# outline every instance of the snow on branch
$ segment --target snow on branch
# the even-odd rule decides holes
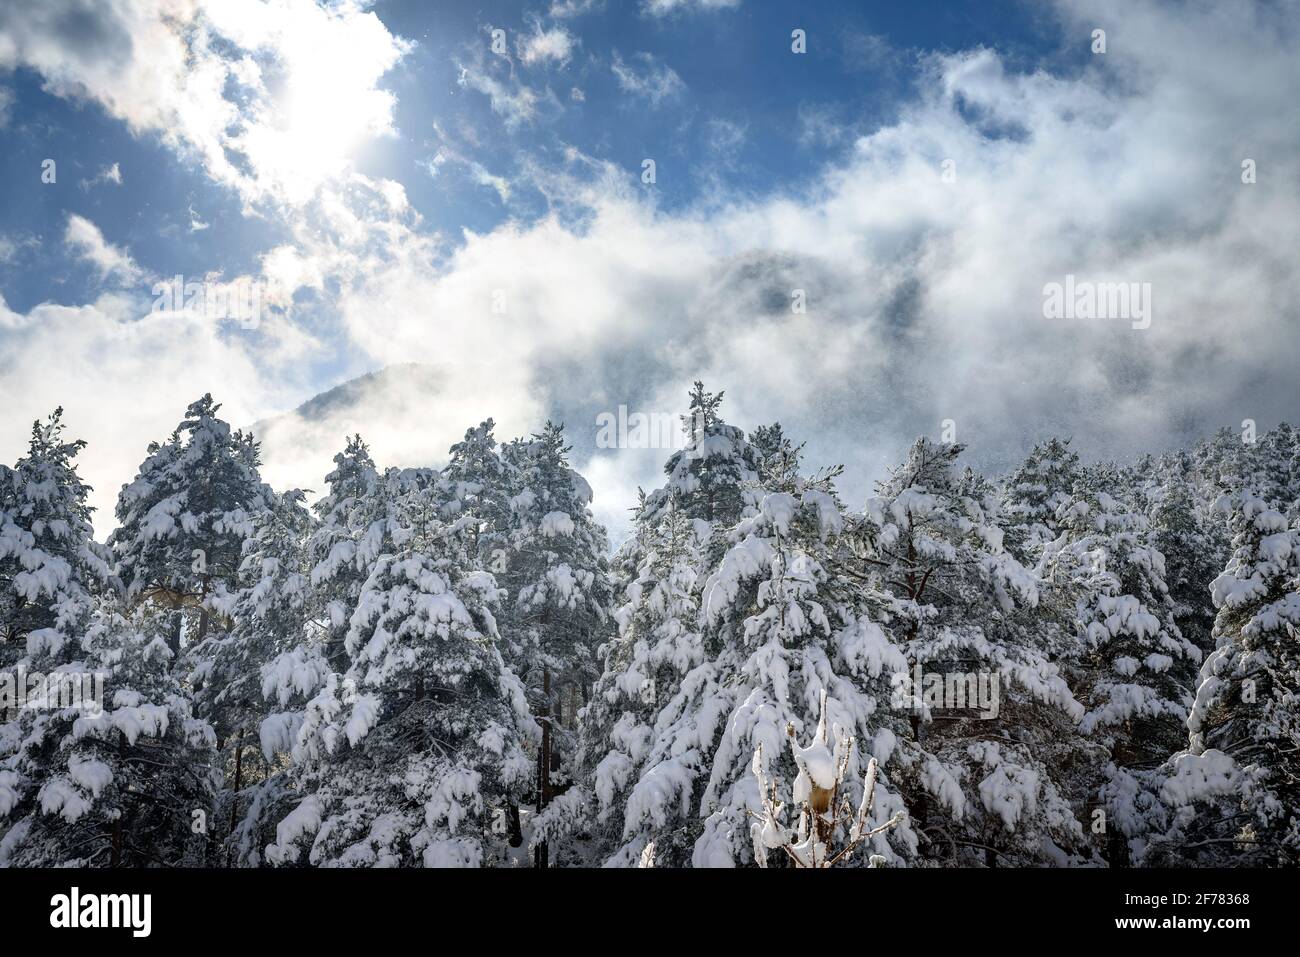
[[[784,824],[784,803],[779,799],[776,783],[765,769],[761,743],[756,749],[751,770],[758,781],[763,813],[748,812],[755,820],[751,827],[755,859],[760,867],[768,867],[768,852],[780,848],[797,868],[829,868],[850,857],[859,844],[901,823],[904,816],[900,811],[883,824],[870,829],[868,822],[873,804],[879,762],[871,758],[863,782],[862,800],[855,812],[848,798],[841,796],[856,739],[842,733],[835,755],[830,748],[826,717],[826,691],[821,692],[821,718],[812,742],[806,747],[798,746],[793,725],[787,725],[793,758],[800,771],[793,785],[792,801],[799,809],[798,825],[792,829]],[[871,867],[882,866],[885,858],[875,854],[870,858]],[[842,834],[842,845],[836,850],[837,837]]]

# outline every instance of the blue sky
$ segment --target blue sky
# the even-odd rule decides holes
[[[653,483],[665,450],[597,450],[594,417],[619,407],[676,413],[692,378],[728,391],[728,409],[744,427],[779,417],[809,440],[810,459],[848,463],[847,495],[859,497],[915,435],[953,419],[976,464],[1003,468],[1049,431],[1075,434],[1096,453],[1126,457],[1252,417],[1267,427],[1295,406],[1297,133],[1285,92],[1297,85],[1295,3],[1033,2],[937,3],[640,2],[458,3],[243,0],[54,0],[0,14],[0,452],[12,459],[32,418],[64,403],[72,426],[92,442],[85,465],[105,510],[151,440],[169,432],[189,399],[210,388],[237,424],[265,421],[267,473],[277,484],[317,485],[345,431],[362,430],[385,465],[437,461],[465,426],[493,414],[506,437],[563,417],[608,521],[619,522],[637,484]],[[1158,311],[1150,329],[1046,322],[1041,290],[1064,275],[1152,283]],[[257,283],[265,309],[254,324],[157,311],[154,283],[177,274],[215,284]],[[393,375],[323,423],[276,417],[348,378],[410,361],[436,370],[433,389]],[[806,315],[785,308],[795,288],[807,295]],[[1241,182],[1243,160],[1258,162],[1258,182]],[[791,52],[793,29],[806,31],[807,53]],[[654,159],[656,182],[642,183],[643,160]],[[41,182],[44,160],[56,162],[56,182]]]
[[[995,45],[1006,60],[1030,67],[1055,60],[1063,67],[1087,53],[1087,37],[1065,50],[1049,16],[1022,1],[958,5],[930,0],[902,5],[750,3],[717,10],[650,16],[634,3],[600,3],[583,15],[552,17],[546,4],[411,2],[375,3],[371,8],[391,33],[415,44],[381,82],[396,95],[392,121],[399,134],[366,144],[353,159],[359,172],[397,180],[430,228],[454,236],[463,228],[486,232],[509,219],[533,219],[549,211],[545,196],[525,186],[508,203],[456,160],[435,177],[426,168],[447,139],[460,146],[467,135],[491,144],[462,150],[492,175],[513,180],[522,154],[557,154],[570,146],[639,174],[642,159],[653,155],[661,168],[654,200],[667,211],[707,198],[723,178],[729,191],[757,197],[806,182],[852,144],[846,132],[831,140],[808,130],[816,121],[862,131],[890,122],[917,83],[923,54]],[[272,221],[242,215],[240,199],[153,136],[140,133],[84,99],[47,92],[43,74],[22,66],[3,79],[12,101],[0,137],[0,174],[8,184],[0,224],[3,234],[34,237],[61,231],[68,212],[96,221],[108,241],[126,248],[160,275],[211,270],[247,271],[266,248],[286,238]],[[489,97],[458,84],[463,64],[474,62],[494,28],[505,29],[515,63],[500,69],[555,95],[556,103],[541,103],[537,120],[512,129],[493,113]],[[80,302],[95,291],[95,269],[70,254],[56,267],[31,247],[30,257],[16,256],[0,266],[3,292],[10,307],[24,311],[43,301]],[[653,108],[621,87],[610,65],[618,55],[634,73],[671,69],[683,88]],[[517,42],[557,27],[573,36],[574,49],[564,63],[528,68],[518,63]],[[38,189],[40,162],[47,157],[67,158],[60,189]],[[792,56],[790,31],[798,26],[810,35],[813,55]],[[124,175],[121,184],[92,180],[115,162]],[[211,228],[191,233],[194,215]],[[582,90],[584,102],[572,101],[572,89]]]

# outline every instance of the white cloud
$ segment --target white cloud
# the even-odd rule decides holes
[[[846,31],[843,36],[843,55],[845,63],[850,69],[877,72],[898,70],[904,61],[904,52],[895,47],[883,36]]]
[[[119,164],[115,162],[109,166],[102,169],[94,177],[81,180],[79,185],[83,190],[87,190],[101,183],[111,183],[115,185],[122,185],[123,179]]]
[[[102,281],[113,276],[122,286],[141,280],[143,272],[126,251],[107,242],[96,225],[82,216],[71,214],[68,219],[64,237],[65,244],[80,258],[96,266]]]
[[[445,152],[439,152],[422,164],[431,176],[437,177],[445,164],[449,161],[457,162],[464,167],[471,181],[477,185],[490,188],[496,192],[502,203],[507,203],[511,198],[511,183],[505,178],[494,174],[481,164],[476,161],[459,156],[452,156]]]
[[[548,12],[552,18],[561,19],[576,17],[604,7],[603,0],[553,0]]]
[[[98,510],[94,525],[101,536],[114,526],[112,512],[120,486],[132,479],[150,441],[165,439],[181,419],[187,404],[209,390],[224,406],[222,413],[235,423],[250,422],[293,401],[291,384],[253,361],[239,343],[196,315],[152,313],[137,299],[108,295],[88,304],[72,307],[43,303],[25,314],[14,313],[0,297],[0,354],[12,359],[0,377],[0,408],[4,408],[4,427],[0,434],[0,459],[11,462],[24,452],[27,431],[24,426],[63,405],[71,435],[89,440],[79,459],[81,474],[95,487],[89,501]]]
[[[519,42],[519,53],[521,61],[528,66],[549,63],[561,65],[567,63],[579,41],[563,27],[559,27],[543,30],[538,26],[532,34],[521,38]]]
[[[493,77],[482,65],[462,66],[458,81],[462,87],[475,90],[487,96],[492,110],[501,116],[507,128],[514,129],[533,120],[544,97],[535,90],[513,78],[503,81]]]
[[[712,11],[739,7],[741,0],[642,0],[642,8],[647,15],[658,17],[662,17],[680,13],[686,13]]]
[[[432,177],[438,177],[443,167],[450,163],[457,165],[464,169],[472,182],[479,186],[491,188],[496,192],[503,204],[510,200],[513,185],[508,179],[493,173],[485,166],[471,156],[469,151],[459,144],[436,121],[432,126],[441,144],[438,150],[432,157],[421,164]]]
[[[850,134],[849,127],[840,121],[837,112],[833,107],[817,104],[801,103],[797,109],[798,137],[800,144],[806,147],[829,147],[842,143]]]
[[[39,249],[41,244],[39,237],[28,234],[11,234],[9,235],[0,235],[0,265],[7,265],[15,262],[23,251],[29,249]]]
[[[737,198],[668,214],[647,205],[632,182],[532,170],[538,188],[586,211],[575,228],[558,216],[471,236],[446,260],[420,254],[388,260],[346,291],[341,303],[350,339],[377,364],[412,360],[497,369],[483,402],[517,412],[537,405],[574,410],[571,426],[592,431],[595,412],[683,393],[695,376],[728,391],[728,416],[748,426],[777,417],[808,439],[814,462],[848,461],[847,494],[859,498],[914,436],[951,417],[973,454],[1000,468],[1049,430],[1074,433],[1084,449],[1122,456],[1249,416],[1263,422],[1294,413],[1294,368],[1300,365],[1300,272],[1292,254],[1300,238],[1300,129],[1275,122],[1300,78],[1295,36],[1269,15],[1201,9],[1194,20],[1159,5],[1110,11],[1124,39],[1081,74],[1015,73],[987,49],[932,58],[920,99],[902,109],[898,122],[859,139],[848,157],[802,189],[755,202]],[[1133,330],[1127,322],[1073,323],[1043,319],[1043,286],[1068,274],[1153,283],[1156,315],[1149,330]],[[592,468],[655,483],[656,456],[637,455],[646,466],[595,464]],[[1268,164],[1269,177],[1247,187],[1237,177],[1244,154]],[[1077,32],[1101,13],[1065,8],[1065,30]],[[626,453],[591,453],[591,435],[575,434],[575,446],[598,459]],[[792,290],[805,290],[808,313],[791,314]],[[507,313],[492,312],[493,290],[504,290]],[[956,182],[940,178],[944,159],[955,160]]]
[[[744,144],[747,136],[746,125],[722,118],[712,118],[705,123],[705,143],[710,152],[718,156],[729,157],[737,153]]]
[[[213,179],[238,190],[247,202],[301,205],[313,199],[320,188],[347,171],[353,151],[368,138],[392,134],[393,96],[377,84],[411,47],[408,42],[393,36],[360,0],[345,0],[325,6],[304,0],[148,0],[99,4],[90,12],[80,0],[48,0],[42,4],[0,7],[0,69],[26,66],[42,75],[47,90],[55,95],[93,101],[137,131],[155,133],[173,147],[197,158]]]
[[[643,52],[635,54],[632,59],[641,67],[626,62],[615,50],[611,66],[620,88],[631,95],[648,100],[652,106],[658,106],[664,101],[678,96],[686,90],[686,85],[679,75],[669,66],[656,60],[651,54]]]
[[[15,97],[12,91],[6,87],[0,87],[0,130],[8,125],[11,118],[12,108],[15,101]]]

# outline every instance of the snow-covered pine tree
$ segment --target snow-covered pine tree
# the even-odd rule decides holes
[[[1273,504],[1283,514],[1293,518],[1297,513],[1297,501],[1300,497],[1300,474],[1296,467],[1300,462],[1300,438],[1288,423],[1282,422],[1259,440],[1251,450],[1253,466],[1250,483],[1259,497]]]
[[[1204,506],[1208,506],[1208,513],[1212,523],[1218,526],[1216,532],[1227,541],[1231,541],[1232,533],[1230,526],[1231,498],[1247,486],[1255,467],[1252,457],[1255,437],[1246,431],[1238,431],[1224,427],[1219,429],[1209,438],[1199,443],[1192,452],[1200,487],[1198,497]]]
[[[703,585],[711,566],[728,547],[724,531],[746,514],[760,497],[756,484],[761,455],[740,430],[720,418],[721,395],[708,394],[697,381],[691,396],[690,412],[682,417],[685,444],[666,461],[666,485],[642,497],[634,514],[636,534],[618,552],[613,563],[618,572],[617,634],[601,647],[605,667],[580,718],[579,771],[582,785],[564,796],[574,804],[591,803],[573,810],[592,830],[597,858],[613,866],[635,866],[648,847],[658,866],[682,866],[689,863],[700,828],[698,801],[721,723],[725,718],[714,676],[716,645],[706,652],[702,626],[698,620]]]
[[[701,528],[711,530],[710,523],[692,520],[671,504],[652,518],[646,510],[638,511],[635,552],[642,558],[635,577],[623,589],[623,603],[614,614],[619,633],[604,646],[604,669],[581,716],[578,765],[595,806],[590,824],[601,861],[632,867],[648,845],[658,842],[653,853],[659,866],[688,860],[694,841],[688,822],[696,781],[721,716],[691,714],[686,709],[712,681],[712,669],[705,665],[704,640],[698,623],[702,556]],[[631,793],[641,787],[637,801],[629,805]],[[630,827],[625,816],[629,807],[635,818]]]
[[[537,806],[540,814],[573,779],[574,735],[577,711],[598,675],[596,648],[603,642],[611,599],[604,529],[591,518],[591,487],[569,465],[562,426],[548,421],[540,434],[508,443],[502,456],[509,479],[509,525],[499,548],[505,549],[498,579],[509,595],[502,617],[504,660],[526,685],[531,709],[542,729],[537,768]],[[550,844],[540,831],[534,842],[538,866],[548,866]]]
[[[1174,454],[1160,470],[1159,487],[1150,502],[1148,513],[1153,531],[1150,543],[1164,556],[1168,593],[1174,604],[1174,616],[1180,631],[1205,654],[1213,648],[1211,634],[1215,613],[1208,586],[1226,564],[1230,554],[1229,543],[1217,533],[1217,527],[1207,522],[1192,476],[1194,469],[1191,457],[1186,451]]]
[[[1190,746],[1169,760],[1160,792],[1164,807],[1152,810],[1153,817],[1168,809],[1166,832],[1153,842],[1147,863],[1250,866],[1293,865],[1300,861],[1300,719],[1296,681],[1300,670],[1300,525],[1287,523],[1286,517],[1252,488],[1235,496],[1233,513],[1234,551],[1226,569],[1212,584],[1213,598],[1218,611],[1214,628],[1215,650],[1204,660],[1195,702],[1188,721]]]
[[[3,612],[0,616],[0,671],[16,663],[25,652],[25,632],[14,624],[19,606],[26,603],[26,597],[14,593],[12,581],[22,570],[16,567],[15,557],[27,546],[19,544],[26,538],[12,518],[12,500],[18,483],[12,469],[0,462],[0,556],[0,567],[6,566],[0,581],[5,586],[2,601]],[[0,708],[0,723],[6,719],[7,712]]]
[[[91,489],[78,476],[75,459],[86,443],[82,440],[66,441],[60,407],[45,422],[34,422],[28,452],[13,468],[0,468],[0,668],[12,667],[22,658],[38,668],[61,664],[80,653],[78,642],[88,625],[93,606],[93,595],[107,586],[110,578],[109,552],[94,541],[87,497]],[[0,707],[0,721],[6,716]]]
[[[109,537],[130,604],[144,603],[171,618],[170,647],[178,653],[183,636],[196,643],[207,637],[214,606],[235,590],[245,542],[253,533],[257,515],[269,504],[270,492],[258,476],[259,447],[251,435],[235,432],[216,415],[220,407],[208,393],[189,406],[183,419],[166,443],[151,443],[135,480],[121,489],[116,510],[119,526]]]
[[[296,745],[314,698],[331,687],[337,688],[352,663],[346,645],[351,620],[368,579],[382,555],[394,553],[410,531],[401,503],[413,491],[434,489],[438,474],[429,469],[390,469],[380,475],[360,434],[349,437],[325,479],[326,493],[312,506],[316,518],[301,554],[307,581],[297,580],[292,530],[304,520],[295,502],[283,502],[284,521],[265,525],[280,560],[266,567],[274,577],[283,574],[295,584],[286,592],[267,592],[273,604],[266,610],[285,624],[298,624],[296,631],[286,627],[270,637],[275,653],[261,665],[259,677],[266,710],[258,729],[263,763],[281,769],[253,786],[247,810],[235,826],[231,841],[241,863],[260,863],[268,834],[288,812],[287,802],[298,803],[301,768],[282,769],[285,758],[299,755]]]
[[[1105,492],[1080,486],[1071,501],[1060,508],[1057,518],[1064,534],[1049,546],[1043,560],[1044,576],[1061,585],[1068,581],[1077,588],[1076,619],[1080,634],[1078,695],[1088,709],[1080,726],[1089,734],[1099,734],[1121,766],[1150,766],[1172,751],[1181,739],[1201,658],[1200,650],[1182,635],[1175,620],[1175,605],[1165,582],[1165,556],[1150,542],[1154,535],[1145,516],[1131,512]]]
[[[711,393],[705,391],[702,382],[696,380],[689,397],[689,411],[683,418],[686,435],[685,445],[670,456],[663,469],[668,477],[665,485],[648,495],[642,510],[652,522],[669,504],[689,518],[712,523],[716,530],[729,528],[742,517],[747,508],[755,505],[755,486],[762,454],[746,439],[744,431],[725,422],[719,412],[725,392]],[[719,539],[716,551],[725,549],[726,543]]]
[[[1109,459],[1090,463],[1081,468],[1070,497],[1075,498],[1081,486],[1093,492],[1106,492],[1124,511],[1140,513],[1144,510],[1152,465],[1152,456],[1144,454],[1135,466],[1125,466]]]
[[[102,701],[81,701],[78,706],[35,709],[0,733],[4,757],[0,764],[0,866],[170,866],[203,864],[218,777],[213,768],[215,737],[210,725],[192,715],[187,692],[172,667],[172,655],[158,617],[139,614],[128,618],[111,606],[97,613],[80,644],[84,658],[75,666],[60,670],[66,677],[102,676]]]
[[[1051,620],[1043,620],[1037,578],[1003,547],[1004,532],[987,509],[981,483],[954,468],[964,446],[919,439],[869,502],[854,529],[862,572],[895,598],[891,629],[907,657],[895,680],[894,706],[910,717],[915,741],[902,746],[895,777],[910,799],[914,827],[925,837],[924,857],[952,864],[1020,865],[1076,863],[1087,855],[1087,841],[1071,801],[1079,762],[1088,749],[1076,726],[1083,712],[1052,659],[1065,638]],[[1051,501],[1057,496],[1049,481],[1019,482],[1022,501]],[[1063,442],[1032,462],[1068,460]],[[1038,512],[1021,513],[1037,522]]]
[[[1192,453],[1198,471],[1206,481],[1220,492],[1230,487],[1240,487],[1245,478],[1244,463],[1249,450],[1249,444],[1240,433],[1227,427],[1221,427],[1211,436],[1198,443]]]
[[[256,625],[259,615],[268,615],[280,624],[265,636],[269,651],[257,674],[265,709],[258,729],[263,765],[278,769],[252,786],[246,811],[237,817],[230,841],[238,862],[257,865],[268,842],[266,832],[287,816],[287,802],[298,803],[301,767],[284,771],[283,762],[297,752],[297,741],[316,695],[339,686],[351,663],[346,644],[350,621],[378,559],[397,550],[395,542],[408,534],[399,503],[413,488],[433,489],[437,474],[428,469],[389,470],[381,477],[361,435],[353,435],[333,458],[334,467],[325,478],[326,493],[312,506],[316,517],[300,554],[291,541],[304,520],[294,492],[259,527],[251,552],[273,562],[258,561],[268,576],[259,580],[269,585],[280,579],[285,587],[263,590],[254,578],[243,610],[235,615]]]
[[[336,561],[350,562],[382,544],[351,614],[344,646],[351,664],[342,676],[331,674],[308,703],[300,725],[292,731],[295,788],[306,797],[278,824],[276,841],[266,849],[266,860],[280,865],[305,860],[319,866],[475,866],[501,860],[506,852],[508,807],[532,781],[534,768],[522,745],[536,734],[522,685],[500,658],[495,610],[502,595],[492,575],[475,561],[479,517],[464,509],[451,521],[442,521],[449,490],[428,470],[389,471],[380,492],[384,505],[366,510],[381,517],[357,524],[366,528],[356,549],[330,549]]]
[[[1018,561],[1030,567],[1037,563],[1042,546],[1057,537],[1056,513],[1060,504],[1069,498],[1080,473],[1079,455],[1070,447],[1070,439],[1051,438],[1035,445],[1025,460],[1005,481],[1003,509],[1007,519],[1005,547]]]
[[[728,547],[723,533],[756,507],[760,495],[757,482],[762,452],[746,439],[744,431],[725,422],[719,413],[724,393],[708,393],[697,380],[689,396],[689,412],[681,417],[685,442],[682,448],[672,453],[664,464],[666,483],[648,494],[638,488],[639,502],[633,513],[638,529],[655,528],[667,510],[675,511],[693,523],[697,537],[706,543],[702,560],[711,567]],[[640,549],[645,536],[637,535],[623,545],[610,563],[617,572],[619,591],[638,578],[644,557]]]
[[[1152,543],[1154,535],[1146,516],[1132,512],[1097,486],[1101,481],[1112,485],[1114,476],[1092,475],[1076,484],[1076,494],[1057,511],[1062,535],[1046,548],[1040,569],[1053,592],[1073,597],[1080,645],[1070,657],[1069,668],[1076,693],[1086,709],[1080,728],[1107,751],[1108,760],[1100,776],[1099,805],[1105,816],[1098,832],[1107,834],[1107,855],[1112,866],[1128,865],[1133,840],[1142,841],[1149,822],[1143,811],[1145,776],[1181,746],[1202,651],[1181,633],[1176,620],[1177,605],[1167,590],[1164,555]]]
[[[701,618],[712,663],[710,681],[701,684],[698,700],[687,705],[697,728],[722,722],[718,744],[707,762],[708,780],[698,804],[704,827],[691,852],[693,866],[735,866],[755,860],[748,816],[764,812],[758,778],[796,782],[801,771],[785,744],[788,736],[809,737],[824,719],[831,741],[847,736],[863,743],[844,750],[845,797],[856,806],[867,763],[873,757],[885,768],[897,744],[901,717],[887,712],[889,673],[907,668],[905,660],[880,627],[877,596],[834,569],[845,519],[833,485],[838,468],[807,476],[800,473],[800,452],[776,426],[759,434],[755,445],[763,447],[756,509],[725,533],[729,547],[704,584]],[[906,823],[873,835],[868,850],[892,863],[915,853],[917,838]],[[675,793],[644,795],[657,769],[651,768],[633,792],[626,818],[668,816],[645,798],[653,795],[660,807],[674,804]],[[881,776],[869,823],[872,831],[904,810],[903,799]],[[761,748],[756,772],[752,756]]]
[[[312,515],[302,503],[303,493],[297,489],[281,494],[270,493],[269,506],[257,514],[252,535],[245,541],[237,588],[214,607],[230,624],[229,629],[214,629],[189,654],[196,663],[191,673],[196,710],[213,723],[220,749],[226,754],[227,785],[218,804],[220,835],[227,842],[222,861],[249,860],[254,864],[261,849],[251,835],[275,809],[270,797],[282,790],[278,783],[266,786],[274,771],[271,750],[258,747],[263,725],[280,728],[269,714],[295,697],[301,703],[323,683],[330,671],[323,654],[326,623],[310,581],[311,566],[305,547],[313,529]]]
[[[477,516],[476,527],[472,531],[477,559],[502,572],[506,568],[508,549],[506,542],[514,525],[510,500],[517,490],[517,483],[505,458],[505,449],[498,446],[494,435],[495,421],[490,418],[466,430],[463,440],[451,446],[448,464],[440,473],[448,498],[446,508],[450,510],[469,509]]]
[[[361,436],[355,435],[348,438],[344,449],[333,457],[334,469],[325,476],[326,493],[312,506],[318,521],[306,548],[311,568],[311,582],[327,620],[327,630],[322,648],[310,642],[304,651],[314,657],[323,657],[334,671],[341,673],[349,666],[344,644],[349,620],[374,561],[382,549],[388,528],[383,519],[386,498],[382,479]]]

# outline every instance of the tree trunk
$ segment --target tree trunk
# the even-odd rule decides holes
[[[172,627],[168,635],[167,641],[168,645],[174,656],[173,660],[179,656],[181,635],[183,627],[183,612],[178,609],[173,612]]]
[[[541,718],[542,732],[542,740],[538,757],[538,792],[537,809],[539,814],[550,802],[551,742],[551,682],[548,668],[543,669],[543,702]],[[549,864],[548,845],[544,841],[535,846],[534,861],[536,868],[547,868]]]
[[[523,842],[523,838],[520,819],[519,807],[512,801],[507,804],[508,811],[507,814],[507,820],[510,846],[516,848],[520,847]]]
[[[112,833],[110,867],[116,867],[120,866],[123,841],[123,826],[120,816],[114,823]]]
[[[113,825],[111,843],[111,851],[110,866],[115,867],[120,866],[124,841],[124,827],[123,816],[120,812]],[[124,734],[119,732],[117,736],[117,750],[119,759],[124,759],[126,754],[126,742]]]
[[[242,756],[244,732],[241,727],[236,735],[235,752],[235,770],[232,794],[232,802],[228,832],[228,837],[233,834],[236,825],[239,802],[239,793],[242,782]],[[233,845],[229,845],[227,851],[227,866],[231,866],[233,851]]]

